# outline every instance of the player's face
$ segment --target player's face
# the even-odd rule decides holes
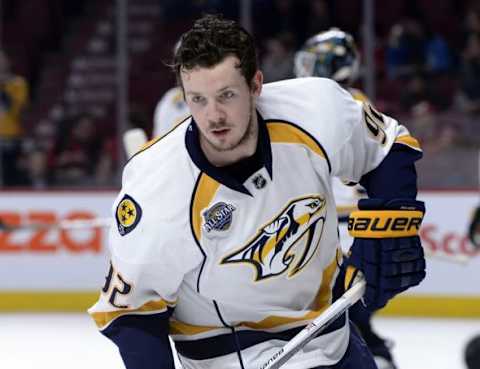
[[[229,56],[212,68],[197,67],[191,70],[181,72],[181,78],[187,103],[200,131],[200,144],[208,159],[215,165],[226,165],[251,155],[255,152],[258,134],[257,119],[255,111],[255,102],[260,93],[263,80],[262,74],[259,70],[254,78],[253,87],[249,87],[238,66],[240,61],[235,56]]]

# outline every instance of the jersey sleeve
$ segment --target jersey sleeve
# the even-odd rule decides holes
[[[161,183],[156,175],[150,176],[143,167],[142,154],[138,154],[127,164],[123,174],[122,189],[112,206],[113,222],[110,229],[108,242],[111,260],[98,301],[90,308],[89,312],[102,334],[109,338],[118,346],[127,369],[142,369],[162,367],[173,368],[173,360],[168,338],[169,318],[175,307],[179,287],[185,275],[199,264],[198,249],[191,247],[189,230],[184,224],[188,224],[188,201],[179,202],[171,199],[173,189],[169,192],[167,183]]]

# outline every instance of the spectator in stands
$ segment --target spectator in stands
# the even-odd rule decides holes
[[[23,140],[22,151],[19,160],[19,168],[22,174],[21,179],[21,186],[30,187],[34,189],[43,189],[47,188],[49,184],[48,167],[48,153],[54,149],[55,143],[55,128],[53,122],[48,119],[43,119],[35,125],[29,135]]]
[[[17,162],[21,147],[21,142],[24,134],[22,124],[22,114],[28,102],[28,84],[24,78],[11,72],[9,59],[3,50],[0,49],[0,177],[0,184],[7,186],[13,186],[21,184],[21,174],[19,170]]]
[[[389,79],[394,79],[409,76],[415,72],[422,69],[425,61],[425,35],[423,27],[416,19],[409,17],[405,17],[399,22],[393,25],[390,31],[386,53],[387,72]]]
[[[430,81],[427,75],[423,73],[417,72],[407,79],[405,87],[400,96],[400,104],[404,111],[412,113],[412,111],[417,105],[426,103],[436,110],[440,109],[447,103],[443,101],[443,97],[438,95],[430,86]]]
[[[273,82],[279,80],[293,78],[294,50],[295,52],[294,42],[294,38],[292,34],[286,32],[266,40],[266,52],[262,59],[262,68],[265,82]]]
[[[103,137],[96,129],[95,122],[91,116],[86,114],[82,114],[63,124],[68,124],[63,130],[61,126],[59,132],[62,136],[54,149],[50,154],[49,163],[53,173],[53,184],[63,186],[87,186],[109,184],[113,176],[113,168],[112,149],[111,142]]]
[[[432,32],[426,43],[425,48],[425,69],[430,73],[435,74],[439,74],[449,72],[451,69],[453,61],[453,57],[449,47],[445,39],[438,33]]]
[[[265,40],[287,32],[294,36],[295,48],[300,46],[306,38],[306,31],[307,9],[304,1],[286,0],[266,0],[262,1],[252,1],[253,11],[253,23],[255,27],[255,34],[258,39]]]
[[[463,112],[475,114],[480,112],[480,34],[473,33],[469,35],[465,48],[462,52],[459,75],[460,89],[457,97],[457,101],[460,108]]]

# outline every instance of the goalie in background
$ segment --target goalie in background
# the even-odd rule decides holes
[[[327,31],[318,33],[307,40],[300,50],[296,53],[294,67],[296,77],[320,77],[332,79],[339,83],[342,87],[349,91],[354,99],[361,102],[369,102],[367,96],[360,90],[352,87],[359,74],[360,64],[360,57],[353,38],[350,34],[337,28],[332,28]],[[371,323],[371,312],[364,308],[360,301],[350,311],[350,318],[360,330],[362,335],[373,354],[379,369],[396,369],[390,349],[391,342],[380,337],[373,331]],[[356,208],[358,200],[364,196],[364,191],[358,184],[346,185],[337,178],[333,178],[332,183],[339,221],[340,242],[345,253],[349,250],[353,238],[348,234],[347,225],[349,213]]]

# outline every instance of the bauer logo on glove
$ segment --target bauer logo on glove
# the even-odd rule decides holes
[[[405,210],[385,210],[381,211],[375,210],[363,210],[361,211],[355,211],[350,214],[348,225],[349,232],[352,237],[365,238],[383,238],[388,237],[392,238],[413,236],[417,234],[423,218],[423,212],[419,211]]]

